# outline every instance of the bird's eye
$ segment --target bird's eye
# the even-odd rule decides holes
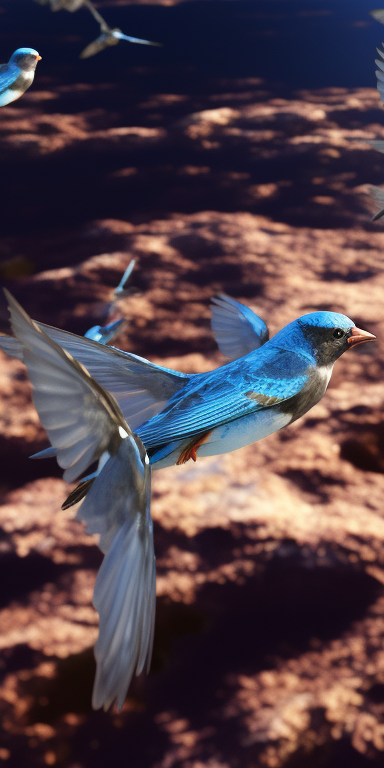
[[[334,338],[337,339],[341,339],[345,334],[345,332],[340,328],[336,328],[333,333]]]

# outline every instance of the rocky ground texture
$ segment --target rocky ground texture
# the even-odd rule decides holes
[[[210,78],[204,90],[190,79],[187,90],[154,87],[148,71],[137,71],[130,88],[113,80],[112,60],[108,60],[107,83],[63,83],[59,76],[43,76],[18,104],[0,110],[0,162],[9,182],[0,247],[0,278],[33,317],[80,334],[99,321],[129,259],[136,258],[131,295],[119,304],[129,322],[119,341],[122,347],[167,366],[194,372],[224,364],[210,330],[209,297],[222,290],[249,305],[266,319],[273,333],[300,314],[320,308],[343,312],[378,337],[377,343],[360,347],[338,361],[326,397],[295,425],[239,452],[153,473],[153,509],[157,563],[157,616],[153,663],[149,677],[135,679],[121,714],[91,711],[97,616],[91,605],[94,579],[102,557],[93,540],[61,505],[68,491],[53,460],[32,463],[27,457],[47,444],[31,402],[30,388],[23,364],[0,355],[0,576],[1,720],[0,761],[10,768],[49,765],[70,768],[134,767],[139,768],[363,768],[382,764],[384,747],[384,465],[383,229],[371,223],[365,183],[382,183],[384,161],[363,140],[384,137],[384,119],[377,92],[372,88],[316,88],[283,94],[279,86],[255,78]],[[5,303],[0,310],[1,331],[8,331]]]

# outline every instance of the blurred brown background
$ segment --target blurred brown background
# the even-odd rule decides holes
[[[382,28],[367,15],[371,4],[349,0],[201,0],[179,3],[98,3],[108,22],[129,34],[164,42],[162,49],[121,44],[91,60],[79,61],[78,54],[98,33],[88,13],[54,13],[27,0],[4,0],[0,5],[0,48],[3,62],[19,46],[34,46],[42,56],[33,86],[20,101],[0,110],[0,173],[1,187],[0,278],[34,318],[82,334],[99,320],[130,258],[137,258],[130,297],[120,304],[130,323],[119,345],[167,366],[189,371],[207,370],[224,362],[210,332],[209,298],[220,289],[258,310],[274,332],[299,315],[320,308],[344,312],[380,339],[340,359],[325,399],[293,427],[237,453],[155,473],[153,499],[158,576],[157,625],[151,675],[135,680],[122,714],[93,713],[90,707],[97,619],[91,603],[95,573],[102,557],[92,540],[60,505],[68,492],[53,461],[31,462],[27,456],[47,445],[32,404],[24,366],[1,355],[0,374],[0,582],[1,712],[0,763],[8,767],[133,768],[367,768],[384,763],[384,483],[383,366],[383,229],[370,221],[364,185],[384,182],[384,161],[362,139],[384,137],[384,113],[374,84],[374,50],[383,37]],[[2,304],[1,329],[7,330],[7,314]]]

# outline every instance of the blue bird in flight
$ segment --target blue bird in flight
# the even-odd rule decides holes
[[[7,64],[0,64],[0,107],[4,106],[21,97],[24,93],[32,84],[34,78],[37,62],[42,58],[37,51],[31,48],[18,48],[12,55]]]
[[[124,317],[111,322],[104,326],[97,325],[92,327],[85,333],[85,337],[106,344],[114,340],[121,330],[126,321],[125,321]],[[118,285],[113,292],[113,299],[110,303],[106,315],[110,316],[114,313],[116,301],[128,295],[128,291],[126,285],[131,275],[135,265],[135,260],[131,260],[122,277]]]
[[[207,456],[229,452],[257,441],[287,426],[303,415],[321,399],[327,388],[335,361],[346,351],[362,343],[375,340],[375,335],[359,329],[347,316],[331,312],[314,312],[295,320],[269,340],[262,343],[268,332],[262,321],[247,308],[231,299],[222,296],[214,301],[214,323],[223,352],[233,358],[237,346],[245,354],[212,371],[199,374],[186,374],[161,367],[135,355],[38,323],[38,327],[86,367],[92,377],[116,398],[127,422],[143,442],[154,468],[160,468]],[[0,349],[23,360],[22,349],[17,340],[11,337],[1,336]],[[226,332],[228,341],[223,343]]]
[[[208,373],[188,375],[155,365],[135,355],[32,321],[6,290],[14,337],[0,336],[0,349],[25,362],[32,384],[34,404],[53,447],[39,456],[55,455],[68,483],[78,479],[97,460],[99,469],[82,479],[63,504],[65,509],[82,500],[76,519],[86,522],[88,533],[100,533],[99,545],[105,557],[97,577],[93,603],[100,616],[99,636],[95,649],[97,669],[92,701],[94,708],[107,708],[115,701],[121,709],[133,674],[149,667],[152,650],[156,595],[153,532],[150,510],[151,468],[184,463],[192,458],[229,452],[258,440],[292,423],[319,401],[326,390],[335,361],[347,350],[376,337],[356,327],[347,316],[330,312],[314,312],[295,320],[269,340],[266,324],[247,307],[222,294],[214,298],[212,324],[220,348],[232,361]]]

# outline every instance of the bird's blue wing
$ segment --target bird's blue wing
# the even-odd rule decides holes
[[[232,360],[242,357],[262,346],[269,339],[269,331],[264,321],[249,308],[224,294],[219,294],[212,299],[212,329],[217,343],[221,352],[227,357]]]
[[[208,374],[199,374],[191,377],[186,387],[172,398],[164,410],[137,430],[147,449],[176,440],[180,440],[210,431],[219,426],[267,407],[275,406],[299,393],[306,384],[310,371],[310,365],[307,358],[283,349],[263,349],[248,356],[248,360],[235,361]]]
[[[19,68],[12,64],[6,64],[0,66],[0,93],[2,93],[10,87],[15,81],[20,74]]]

